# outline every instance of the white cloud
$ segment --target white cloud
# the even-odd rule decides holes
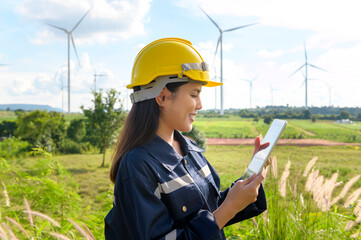
[[[77,44],[90,44],[95,41],[101,43],[105,43],[111,41],[115,41],[120,38],[126,39],[136,35],[142,35],[145,33],[144,28],[145,19],[150,7],[151,0],[140,0],[130,1],[122,0],[109,2],[105,0],[83,0],[79,1],[43,0],[25,0],[22,5],[18,8],[18,12],[26,18],[36,20],[44,24],[43,30],[37,33],[32,42],[38,44],[43,44],[51,38],[55,36],[64,40],[64,33],[60,30],[44,25],[50,24],[64,28],[70,31],[87,11],[93,6],[89,13],[74,31],[74,36],[77,40]]]
[[[0,90],[0,101],[3,103],[23,103],[46,104],[50,105],[54,107],[63,108],[67,111],[68,85],[68,80],[67,65],[62,66],[54,73],[16,72],[18,73],[0,71],[0,76],[2,87]],[[91,103],[92,96],[91,91],[94,87],[94,70],[89,57],[87,53],[83,53],[80,59],[81,67],[73,61],[71,61],[71,111],[80,111],[80,106],[84,105],[88,107]],[[93,63],[97,74],[106,74],[107,77],[97,77],[97,90],[102,89],[105,91],[118,85],[119,81],[111,71],[104,67],[102,63]],[[63,85],[63,93],[61,90]],[[118,87],[118,92],[121,86]],[[64,100],[62,103],[62,97]]]
[[[218,1],[216,0],[183,0],[177,2],[177,6],[187,9],[197,15],[204,15],[197,6],[201,6],[212,18],[217,18],[217,16],[233,16],[242,18],[247,17],[257,17],[261,26],[266,26],[281,27],[290,29],[309,30],[318,34],[319,41],[323,41],[333,35],[333,42],[355,41],[361,39],[361,32],[358,31],[361,20],[361,16],[359,13],[359,0],[340,1],[336,0],[321,0],[317,1],[309,0],[300,1],[278,0],[243,0],[245,1],[231,0]]]
[[[258,51],[257,55],[258,55],[264,58],[274,58],[278,57],[282,55],[282,51],[280,50],[275,51],[271,52],[267,50],[261,50],[259,51]]]

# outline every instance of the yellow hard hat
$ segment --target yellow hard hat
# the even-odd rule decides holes
[[[143,48],[138,54],[134,62],[132,73],[131,84],[127,85],[127,88],[131,89],[137,86],[141,86],[149,84],[158,77],[162,76],[177,75],[180,79],[184,75],[195,81],[200,81],[204,83],[204,86],[211,87],[222,85],[222,83],[211,81],[208,72],[208,66],[204,61],[201,55],[195,50],[190,41],[178,38],[164,38],[152,42]]]

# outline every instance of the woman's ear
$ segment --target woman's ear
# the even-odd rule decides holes
[[[165,105],[167,98],[167,97],[170,93],[170,91],[165,87],[164,87],[157,97],[155,99],[158,105],[161,107]]]

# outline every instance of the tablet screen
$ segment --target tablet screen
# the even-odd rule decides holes
[[[255,154],[252,159],[249,165],[243,178],[244,179],[248,178],[254,174],[258,174],[262,168],[265,162],[268,158],[273,148],[287,123],[287,121],[278,119],[274,119],[263,140],[262,139],[262,143],[270,142],[270,144],[267,148],[260,151]]]

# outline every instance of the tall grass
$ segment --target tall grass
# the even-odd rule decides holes
[[[360,224],[361,220],[361,200],[355,201],[346,209],[336,205],[336,201],[331,200],[333,189],[342,184],[337,179],[337,173],[333,174],[329,179],[324,176],[319,175],[319,171],[314,168],[310,174],[301,175],[307,179],[308,185],[298,190],[293,187],[300,175],[301,170],[294,180],[289,179],[289,174],[291,162],[289,160],[279,180],[275,171],[271,171],[272,174],[268,173],[264,183],[266,191],[268,207],[267,211],[248,222],[241,227],[242,223],[235,227],[225,230],[230,239],[335,239],[348,239],[361,237],[361,228]],[[354,195],[348,192],[351,186],[359,177],[359,175],[351,179],[344,187],[342,193],[338,196],[338,200],[343,198],[347,195]],[[308,166],[315,164],[315,158],[312,158]],[[274,157],[272,163],[276,162]]]
[[[15,167],[15,160],[6,160],[0,157],[0,187],[3,191],[0,195],[0,239],[77,239],[81,238],[86,239],[95,239],[90,230],[86,227],[84,222],[82,227],[72,219],[78,216],[80,199],[78,194],[74,191],[77,189],[68,171],[55,159],[48,153],[41,149],[34,149],[30,154],[35,155],[30,168],[23,171],[19,171]],[[24,164],[21,160],[17,160],[19,164]]]

